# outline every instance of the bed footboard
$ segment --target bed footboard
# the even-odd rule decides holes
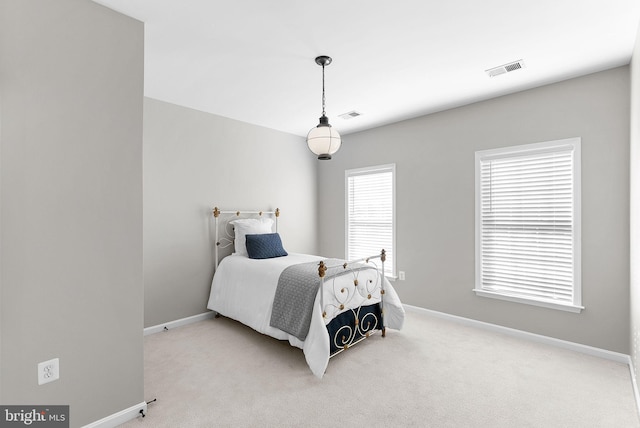
[[[321,279],[321,287],[320,300],[323,318],[328,317],[328,311],[342,311],[327,324],[331,350],[330,355],[332,357],[367,338],[377,330],[381,331],[383,338],[387,332],[384,320],[384,296],[385,292],[384,283],[384,263],[386,259],[386,253],[384,248],[379,255],[346,262],[339,266],[328,266],[323,260],[319,263],[318,274]],[[327,269],[341,267],[347,272],[343,274],[351,275],[355,287],[361,295],[366,295],[370,298],[379,292],[380,299],[378,303],[349,308],[348,299],[337,306],[333,303],[325,305],[324,290],[330,290],[339,302],[341,298],[337,295],[345,292],[344,287],[335,288],[335,277],[327,278],[326,274]],[[365,281],[361,283],[358,279],[363,263],[377,270],[376,281]]]

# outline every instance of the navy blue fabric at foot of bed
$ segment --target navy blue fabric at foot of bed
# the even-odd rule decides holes
[[[327,324],[327,329],[330,341],[330,356],[344,348],[344,345],[353,343],[373,330],[381,330],[382,326],[381,312],[379,303],[373,305],[363,306],[358,309],[348,310],[340,314]],[[359,328],[356,328],[355,320],[357,315],[359,322]]]

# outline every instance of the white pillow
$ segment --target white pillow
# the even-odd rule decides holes
[[[249,257],[246,248],[246,234],[257,234],[272,233],[273,218],[261,218],[259,219],[240,219],[229,222],[234,226],[235,236],[234,242],[235,250],[235,254]]]

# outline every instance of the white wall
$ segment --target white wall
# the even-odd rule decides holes
[[[636,378],[640,375],[639,369],[640,339],[640,27],[639,29],[631,64],[631,108],[630,139],[631,143],[630,166],[630,199],[631,203],[630,208],[630,290],[631,334],[630,338],[632,359]]]
[[[621,67],[602,72],[346,136],[341,149],[330,163],[322,163],[319,168],[319,180],[323,185],[319,191],[320,251],[327,256],[342,256],[344,251],[344,169],[395,162],[397,169],[397,268],[406,272],[406,281],[397,283],[397,290],[404,303],[624,353],[629,353],[629,68]],[[561,139],[569,137],[582,137],[582,229],[583,303],[586,308],[581,314],[577,314],[475,296],[474,291],[474,153],[478,150]]]
[[[151,326],[205,312],[213,273],[214,235],[212,209],[215,205],[224,210],[281,210],[279,229],[285,247],[289,252],[317,253],[316,224],[316,160],[307,147],[304,138],[151,99],[145,97],[144,106],[144,248],[145,326]]]
[[[84,425],[143,402],[142,170],[143,24],[86,0],[4,0],[0,2],[0,148],[2,155],[0,169],[1,232],[0,325],[1,342],[0,397],[1,404],[69,404],[71,427]],[[37,363],[58,357],[60,361],[60,380],[40,386],[37,382]]]

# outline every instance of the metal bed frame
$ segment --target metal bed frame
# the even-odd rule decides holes
[[[318,275],[321,281],[320,287],[323,291],[330,287],[338,305],[330,303],[325,305],[324,292],[319,293],[323,319],[327,318],[329,312],[346,312],[345,308],[353,314],[354,320],[354,325],[342,325],[330,339],[337,350],[331,353],[331,358],[374,334],[378,328],[384,338],[386,334],[386,327],[384,321],[384,264],[386,260],[386,253],[384,249],[378,254],[373,256],[331,265],[324,261],[320,261],[318,265]],[[258,218],[265,216],[274,216],[275,232],[278,232],[278,221],[281,211],[277,208],[273,211],[239,211],[221,210],[216,206],[213,210],[213,215],[215,222],[215,236],[214,265],[217,272],[220,256],[220,249],[230,248],[234,242],[233,228],[230,223],[231,217],[242,218]],[[380,293],[380,320],[374,312],[361,313],[363,305],[353,308],[348,308],[348,304],[355,296],[355,291],[370,299],[378,292]],[[345,271],[341,275],[352,275],[354,288],[352,292],[344,286],[337,286],[336,275],[327,276],[327,270],[341,270]],[[379,272],[375,281],[369,280],[362,284],[358,280],[359,273],[363,265],[370,265]],[[221,216],[230,217],[226,222],[221,222]],[[222,235],[219,228],[223,224]]]
[[[221,211],[217,206],[213,210],[213,214],[215,222],[215,238],[214,261],[215,272],[217,270],[220,258],[220,249],[231,247],[233,245],[234,241],[233,229],[228,220],[224,225],[224,229],[223,230],[224,236],[220,237],[220,217],[221,215],[241,217],[241,215],[247,216],[245,218],[268,216],[274,216],[275,232],[278,233],[278,220],[280,215],[280,211],[277,207],[275,211]]]
[[[343,310],[348,302],[355,296],[355,292],[363,292],[367,295],[367,299],[371,299],[377,290],[380,294],[380,321],[374,313],[368,312],[361,315],[362,305],[354,308],[349,308],[354,317],[355,326],[345,325],[339,328],[331,339],[338,350],[332,353],[331,357],[340,353],[352,346],[367,338],[376,331],[376,327],[380,326],[382,337],[386,337],[386,327],[384,323],[384,264],[387,256],[384,248],[379,255],[345,262],[340,265],[327,266],[324,261],[319,261],[318,273],[321,280],[321,289],[325,290],[331,284],[333,294],[340,303],[336,309]],[[354,293],[349,293],[345,287],[335,288],[335,277],[329,279],[328,283],[325,277],[328,269],[341,267],[353,276]],[[370,264],[380,273],[376,277],[377,282],[367,281],[363,284],[358,281],[358,264]],[[322,315],[326,319],[328,306],[324,302],[324,293],[320,292]],[[380,269],[376,263],[376,259],[380,260]],[[346,298],[340,297],[346,294]]]

